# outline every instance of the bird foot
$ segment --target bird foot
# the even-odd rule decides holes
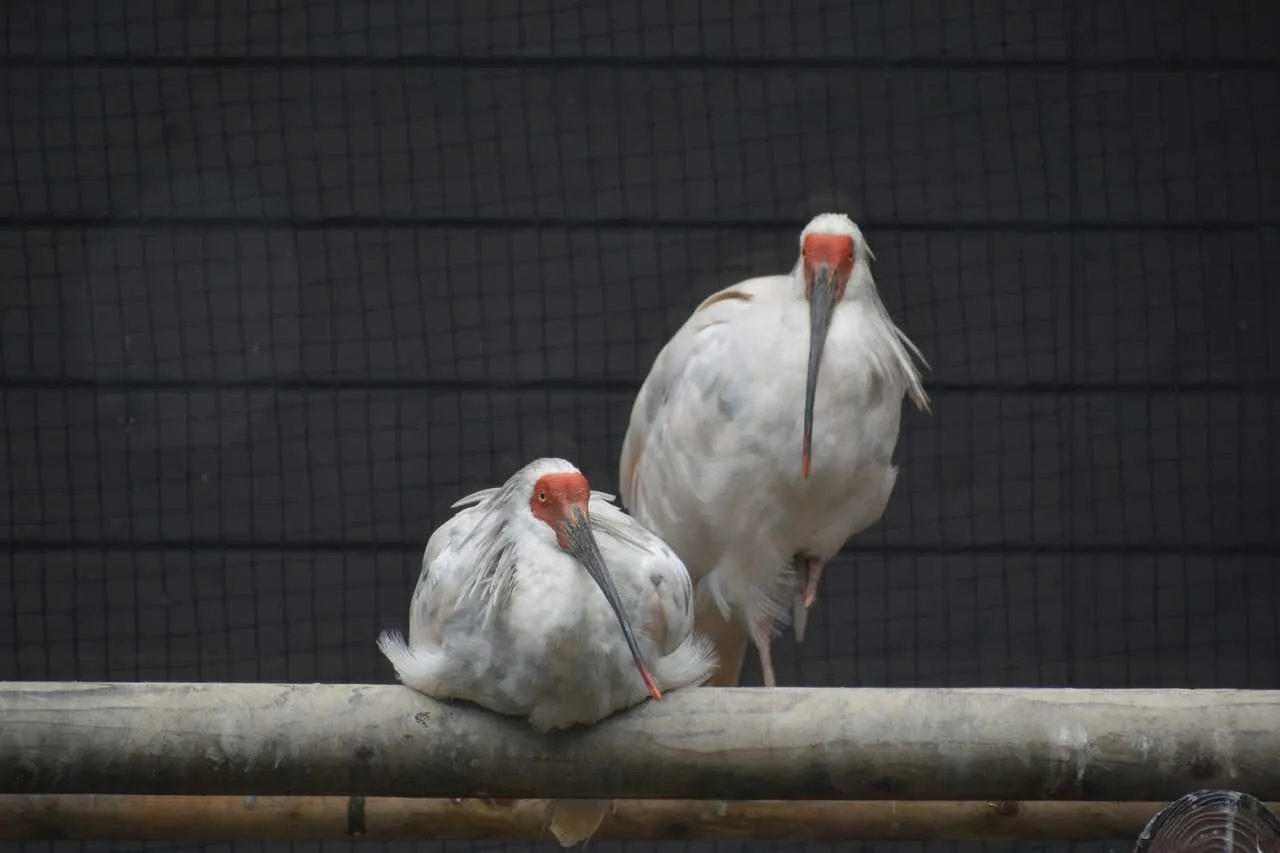
[[[797,577],[796,591],[793,606],[793,618],[792,623],[797,644],[803,642],[809,610],[816,601],[823,565],[817,558],[809,557],[805,558],[797,557],[795,561],[795,569]]]

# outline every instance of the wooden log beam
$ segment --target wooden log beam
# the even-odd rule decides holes
[[[477,800],[323,797],[60,795],[0,796],[0,840],[162,841],[500,841],[530,843],[550,841],[540,801],[526,800],[498,804]],[[1132,841],[1165,803],[1043,802],[820,802],[754,801],[744,802],[621,800],[594,837],[596,841],[990,841]]]
[[[540,736],[523,723],[468,706],[435,702],[401,686],[372,685],[8,683],[0,687],[0,794],[172,794],[343,795],[419,797],[851,800],[1096,800],[1167,801],[1205,787],[1234,788],[1267,800],[1280,800],[1280,691],[1186,690],[900,689],[715,689],[682,690],[584,730]]]

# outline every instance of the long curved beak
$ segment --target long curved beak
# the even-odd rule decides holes
[[[835,271],[829,264],[819,263],[813,266],[810,279],[811,285],[809,296],[810,332],[803,419],[802,472],[805,479],[809,478],[811,471],[811,455],[812,431],[817,382],[824,348],[835,306],[838,300],[838,284]]]
[[[583,566],[601,590],[614,613],[641,676],[652,698],[660,701],[662,693],[644,660],[631,625],[626,615],[610,573],[607,568],[585,512],[579,508],[574,508],[563,524],[563,528],[569,551]]]

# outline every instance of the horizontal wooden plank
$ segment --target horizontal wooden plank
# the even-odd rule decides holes
[[[706,54],[754,57],[1024,57],[1065,55],[1064,16],[1059,7],[1033,6],[1013,0],[983,3],[963,17],[920,4],[841,4],[804,0],[786,8],[709,0],[690,6],[622,0],[557,8],[557,4],[524,0],[440,0],[427,4],[390,0],[372,0],[363,3],[222,5],[192,13],[181,7],[156,7],[148,18],[132,13],[128,4],[104,2],[67,5],[18,5],[8,9],[9,51],[56,55],[90,53],[303,56],[312,53],[385,56],[418,53],[480,57],[493,55],[662,57],[674,54]]]
[[[864,556],[829,567],[802,645],[785,632],[777,641],[775,658],[780,684],[824,686],[915,686],[1272,687],[1280,681],[1275,642],[1280,623],[1274,604],[1280,591],[1272,559],[1170,557]],[[0,625],[0,679],[392,682],[395,675],[374,644],[381,629],[404,628],[420,555],[190,551],[84,551],[22,552],[0,558]],[[760,684],[757,662],[749,655],[743,684]]]
[[[124,794],[547,798],[858,800],[1010,800],[1159,801],[1234,784],[1264,800],[1280,798],[1280,691],[1207,690],[863,689],[782,688],[767,690],[708,688],[682,689],[583,729],[549,735],[534,732],[527,722],[429,698],[398,685],[40,682],[0,684],[1,794],[86,794],[108,789]]]

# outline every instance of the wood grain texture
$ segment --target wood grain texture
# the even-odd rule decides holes
[[[539,736],[524,723],[462,705],[435,702],[400,686],[318,684],[26,683],[0,685],[0,794],[223,794],[529,798],[644,798],[722,800],[1166,800],[1205,787],[1230,787],[1267,800],[1280,799],[1280,691],[1197,690],[897,689],[703,689],[680,691],[586,730]]]
[[[190,841],[463,841],[492,840],[530,843],[548,840],[541,802],[528,799],[505,804],[473,799],[410,799],[406,798],[66,795],[34,796],[0,795],[0,840]],[[620,800],[595,836],[596,841],[965,841],[1132,840],[1165,804],[1156,802],[816,802],[748,801],[743,802]]]

